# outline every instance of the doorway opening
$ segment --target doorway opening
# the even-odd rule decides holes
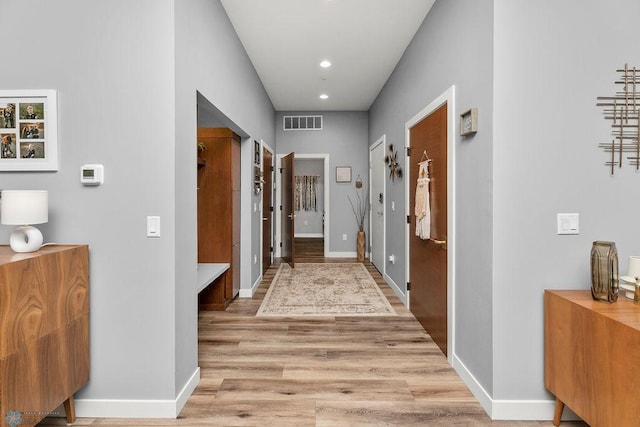
[[[324,191],[326,179],[324,175],[324,159],[308,158],[294,158],[295,168],[295,195],[294,204],[295,222],[294,235],[296,251],[296,256],[298,260],[324,256]]]
[[[304,154],[294,153],[294,170],[300,186],[296,185],[298,193],[298,206],[295,206],[295,193],[290,196],[293,200],[295,220],[293,229],[296,261],[307,262],[313,262],[314,258],[327,257],[329,252],[330,219],[329,210],[329,154]],[[276,257],[281,257],[282,229],[281,222],[283,213],[280,208],[283,204],[282,183],[280,171],[282,159],[286,156],[278,153],[276,163],[276,187],[280,190],[276,190],[276,201],[274,208],[276,215],[275,223],[276,229]]]
[[[197,289],[200,309],[224,310],[232,300],[239,295],[244,271],[248,271],[241,253],[251,248],[250,236],[239,232],[248,221],[241,213],[245,204],[243,200],[249,194],[247,186],[242,187],[242,172],[247,172],[242,166],[245,156],[242,147],[248,145],[248,135],[204,96],[200,92],[196,92],[196,132],[198,147],[194,142],[194,150],[198,150],[198,160],[194,166],[197,176],[197,202],[193,209],[197,212],[198,229],[197,236],[198,251],[197,258]]]

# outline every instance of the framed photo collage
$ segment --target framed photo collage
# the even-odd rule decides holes
[[[57,131],[56,92],[51,90],[35,91],[0,91],[0,171],[57,170]]]

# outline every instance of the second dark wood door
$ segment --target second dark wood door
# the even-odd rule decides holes
[[[447,326],[447,207],[447,107],[446,103],[410,129],[411,164],[410,171],[410,257],[410,309],[446,356],[448,335]],[[422,239],[416,235],[416,219],[415,215],[416,189],[420,162],[425,152],[431,161],[428,168],[429,174],[429,196],[430,214],[427,218],[430,222],[430,238]]]
[[[263,147],[263,177],[264,181],[263,188],[263,215],[262,219],[263,223],[263,242],[262,257],[263,273],[271,266],[273,246],[273,240],[272,229],[273,231],[272,221],[273,177],[272,171],[273,161],[273,157],[272,153]]]
[[[281,221],[282,237],[281,242],[282,246],[281,255],[282,259],[294,268],[295,246],[294,237],[295,223],[294,202],[295,188],[294,157],[294,153],[291,153],[282,158],[281,165],[282,194],[281,195],[282,200],[281,211]]]

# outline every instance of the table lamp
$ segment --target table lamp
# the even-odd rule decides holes
[[[15,252],[34,252],[41,248],[43,241],[43,236],[40,230],[30,225],[45,223],[48,221],[48,192],[41,190],[2,190],[0,202],[0,223],[8,225],[20,225],[11,233],[9,242],[11,249]]]

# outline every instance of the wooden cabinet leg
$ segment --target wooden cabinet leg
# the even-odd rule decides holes
[[[556,402],[553,421],[553,425],[557,427],[560,423],[561,418],[564,408],[564,403],[560,400],[556,398]]]
[[[74,400],[73,396],[72,396],[65,400],[63,404],[65,409],[66,417],[68,423],[75,423],[76,419],[75,412]]]

